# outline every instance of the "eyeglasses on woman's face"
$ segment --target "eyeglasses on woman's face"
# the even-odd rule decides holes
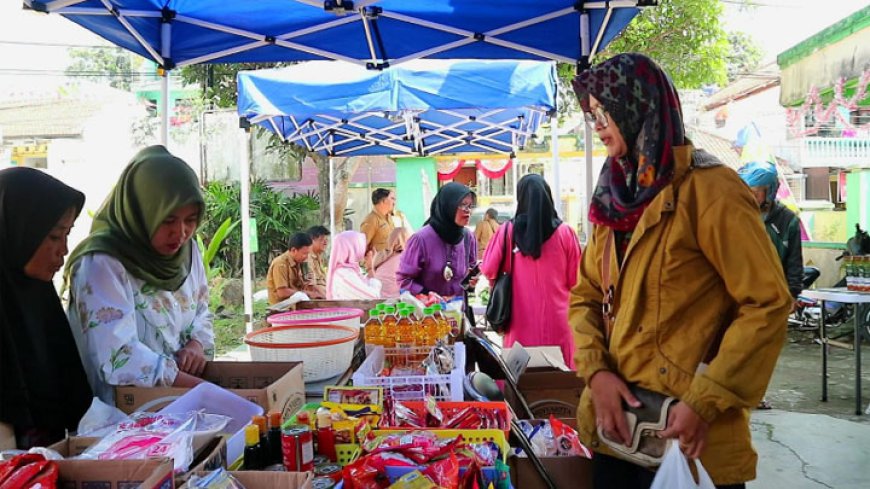
[[[461,210],[465,212],[471,212],[477,207],[473,204],[469,203],[463,203],[458,206],[458,210]]]
[[[607,111],[600,104],[588,112],[584,112],[584,116],[586,121],[590,126],[595,127],[607,128],[609,125],[609,120]]]

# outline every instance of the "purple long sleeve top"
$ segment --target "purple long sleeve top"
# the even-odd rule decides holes
[[[416,295],[426,290],[435,292],[443,296],[453,296],[462,294],[461,281],[477,261],[477,245],[473,234],[466,230],[464,240],[454,246],[444,243],[431,226],[426,225],[408,239],[396,276],[402,290],[406,290]],[[451,257],[451,267],[453,271],[453,277],[449,282],[444,279],[444,271],[448,255]]]

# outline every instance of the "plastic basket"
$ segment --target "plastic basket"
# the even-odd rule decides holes
[[[359,329],[361,326],[361,319],[364,312],[358,309],[350,308],[336,308],[327,308],[304,310],[299,310],[275,314],[266,318],[266,321],[273,326],[292,326],[312,324],[325,324],[342,325]]]
[[[487,402],[465,401],[461,402],[449,401],[440,401],[436,404],[446,419],[454,415],[463,409],[468,408],[475,408],[489,411],[495,413],[502,427],[497,429],[504,431],[506,438],[510,431],[510,425],[511,415],[506,402]],[[404,405],[419,415],[424,416],[426,411],[425,401],[404,401]],[[436,432],[445,431],[441,428],[437,428],[429,427],[424,429]],[[407,427],[390,427],[387,429],[410,429]]]
[[[303,362],[303,375],[305,383],[332,378],[346,371],[351,364],[355,342],[359,335],[359,328],[337,325],[307,324],[309,325],[272,327],[247,334],[244,341],[250,348],[252,361],[296,361]]]
[[[423,400],[427,394],[433,396],[440,401],[460,401],[464,400],[463,387],[463,381],[465,369],[465,347],[461,342],[449,347],[454,350],[454,368],[449,374],[397,376],[383,377],[377,375],[383,368],[385,357],[385,349],[379,345],[373,348],[366,359],[353,375],[352,379],[355,386],[375,386],[384,388],[384,397],[389,396],[396,400],[403,401]]]

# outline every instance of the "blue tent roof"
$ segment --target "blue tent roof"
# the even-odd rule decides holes
[[[553,62],[517,61],[417,60],[381,71],[372,71],[360,66],[342,62],[314,61],[278,69],[239,72],[238,77],[238,110],[240,115],[280,135],[286,141],[306,146],[309,150],[337,156],[382,154],[395,155],[424,155],[480,151],[508,153],[522,147],[549,111],[555,108],[556,71]]]
[[[638,12],[637,4],[650,1],[624,0],[578,2],[574,0],[269,0],[244,1],[218,0],[24,0],[25,4],[36,10],[59,13],[117,45],[137,53],[167,68],[206,62],[268,62],[328,59],[346,61],[380,68],[417,58],[468,59],[539,59],[572,62],[584,60],[583,52],[593,55],[615,37]]]

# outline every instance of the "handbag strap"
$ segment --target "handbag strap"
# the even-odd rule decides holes
[[[503,242],[502,273],[511,273],[512,269],[512,264],[513,246],[508,247],[508,242],[510,241],[512,246],[512,232],[513,230],[512,221],[509,221],[506,225]],[[508,266],[504,267],[505,262],[507,262]]]
[[[611,268],[613,248],[614,234],[614,230],[609,230],[605,241],[601,266],[602,290],[603,295],[602,306],[602,315],[605,327],[605,345],[609,345],[609,341],[613,326],[613,313],[615,289],[612,283],[611,276]]]

